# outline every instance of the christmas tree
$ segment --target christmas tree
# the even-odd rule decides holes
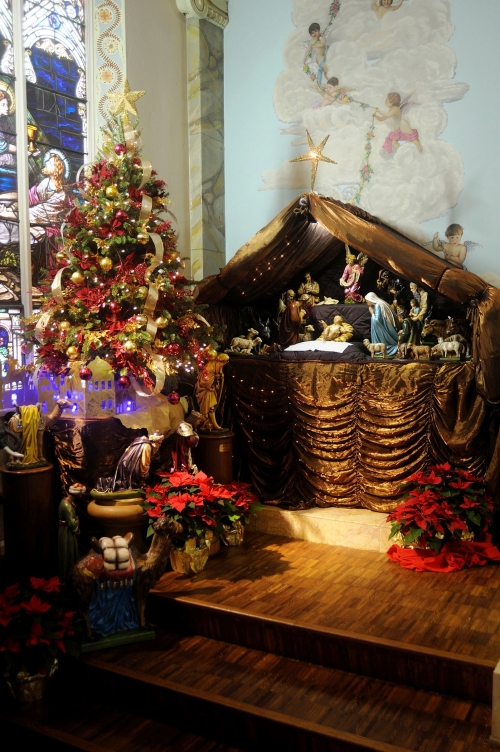
[[[166,382],[168,388],[174,388],[179,371],[192,373],[216,356],[216,334],[201,314],[203,306],[195,306],[188,281],[182,272],[184,266],[177,249],[177,238],[170,222],[164,216],[169,201],[165,183],[157,177],[149,161],[141,159],[137,133],[128,120],[127,110],[136,111],[133,103],[140,92],[130,92],[127,84],[121,95],[113,95],[119,101],[108,127],[99,160],[85,170],[85,177],[79,185],[82,198],[75,200],[62,228],[63,244],[56,256],[58,269],[50,274],[41,312],[25,321],[25,348],[37,347],[36,361],[48,374],[61,375],[76,367],[82,380],[93,378],[88,363],[98,356],[109,363],[120,386],[128,388],[132,375],[150,392],[159,392]]]

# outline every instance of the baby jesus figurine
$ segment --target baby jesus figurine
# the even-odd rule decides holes
[[[320,322],[323,327],[323,332],[318,338],[318,340],[328,341],[343,342],[349,341],[354,336],[354,328],[348,323],[343,320],[342,316],[338,315],[334,317],[332,324],[328,325],[323,321]]]

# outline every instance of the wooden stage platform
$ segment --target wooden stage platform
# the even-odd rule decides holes
[[[149,619],[158,625],[156,641],[86,654],[72,673],[73,695],[66,689],[66,711],[61,703],[38,710],[37,733],[67,742],[63,749],[83,749],[93,752],[211,751],[284,749],[312,752],[486,752],[489,748],[493,670],[500,656],[500,569],[493,565],[448,575],[416,574],[391,563],[383,553],[343,548],[255,533],[239,548],[227,549],[210,559],[204,571],[192,577],[166,572],[148,601]],[[29,732],[29,721],[4,709],[0,716],[21,735]]]

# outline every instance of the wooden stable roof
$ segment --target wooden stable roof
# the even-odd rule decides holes
[[[500,290],[489,285],[476,275],[453,266],[362,210],[335,200],[310,193],[298,197],[242,247],[218,274],[201,282],[195,294],[198,303],[233,305],[250,305],[275,298],[299,272],[309,269],[312,264],[326,266],[337,255],[344,252],[345,243],[396,275],[423,285],[453,301],[470,307],[474,327],[473,354],[478,388],[491,402],[500,402]]]

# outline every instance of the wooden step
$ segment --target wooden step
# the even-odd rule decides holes
[[[456,752],[481,752],[488,749],[491,711],[487,705],[443,696],[304,662],[198,636],[186,636],[163,633],[153,642],[86,655],[80,664],[88,687],[98,688],[99,694],[115,705],[165,723],[245,749],[255,750],[265,743],[278,749],[350,752],[368,750],[379,752],[442,752],[453,749],[448,745],[452,738]]]
[[[163,752],[241,752],[238,748],[225,745],[152,719],[137,712],[118,709],[104,702],[97,702],[95,689],[86,693],[93,699],[83,697],[83,685],[76,686],[67,675],[62,682],[55,679],[56,687],[51,687],[43,701],[25,705],[18,705],[11,698],[3,697],[0,712],[3,738],[16,739],[16,748],[38,747],[42,745],[53,752],[68,750],[80,750],[84,752]]]
[[[240,609],[210,603],[186,596],[175,597],[163,592],[150,594],[148,605],[148,616],[151,622],[181,634],[195,634],[320,665],[438,693],[483,703],[491,703],[494,662],[386,639],[359,634],[355,632],[316,626],[282,618],[265,616]]]

